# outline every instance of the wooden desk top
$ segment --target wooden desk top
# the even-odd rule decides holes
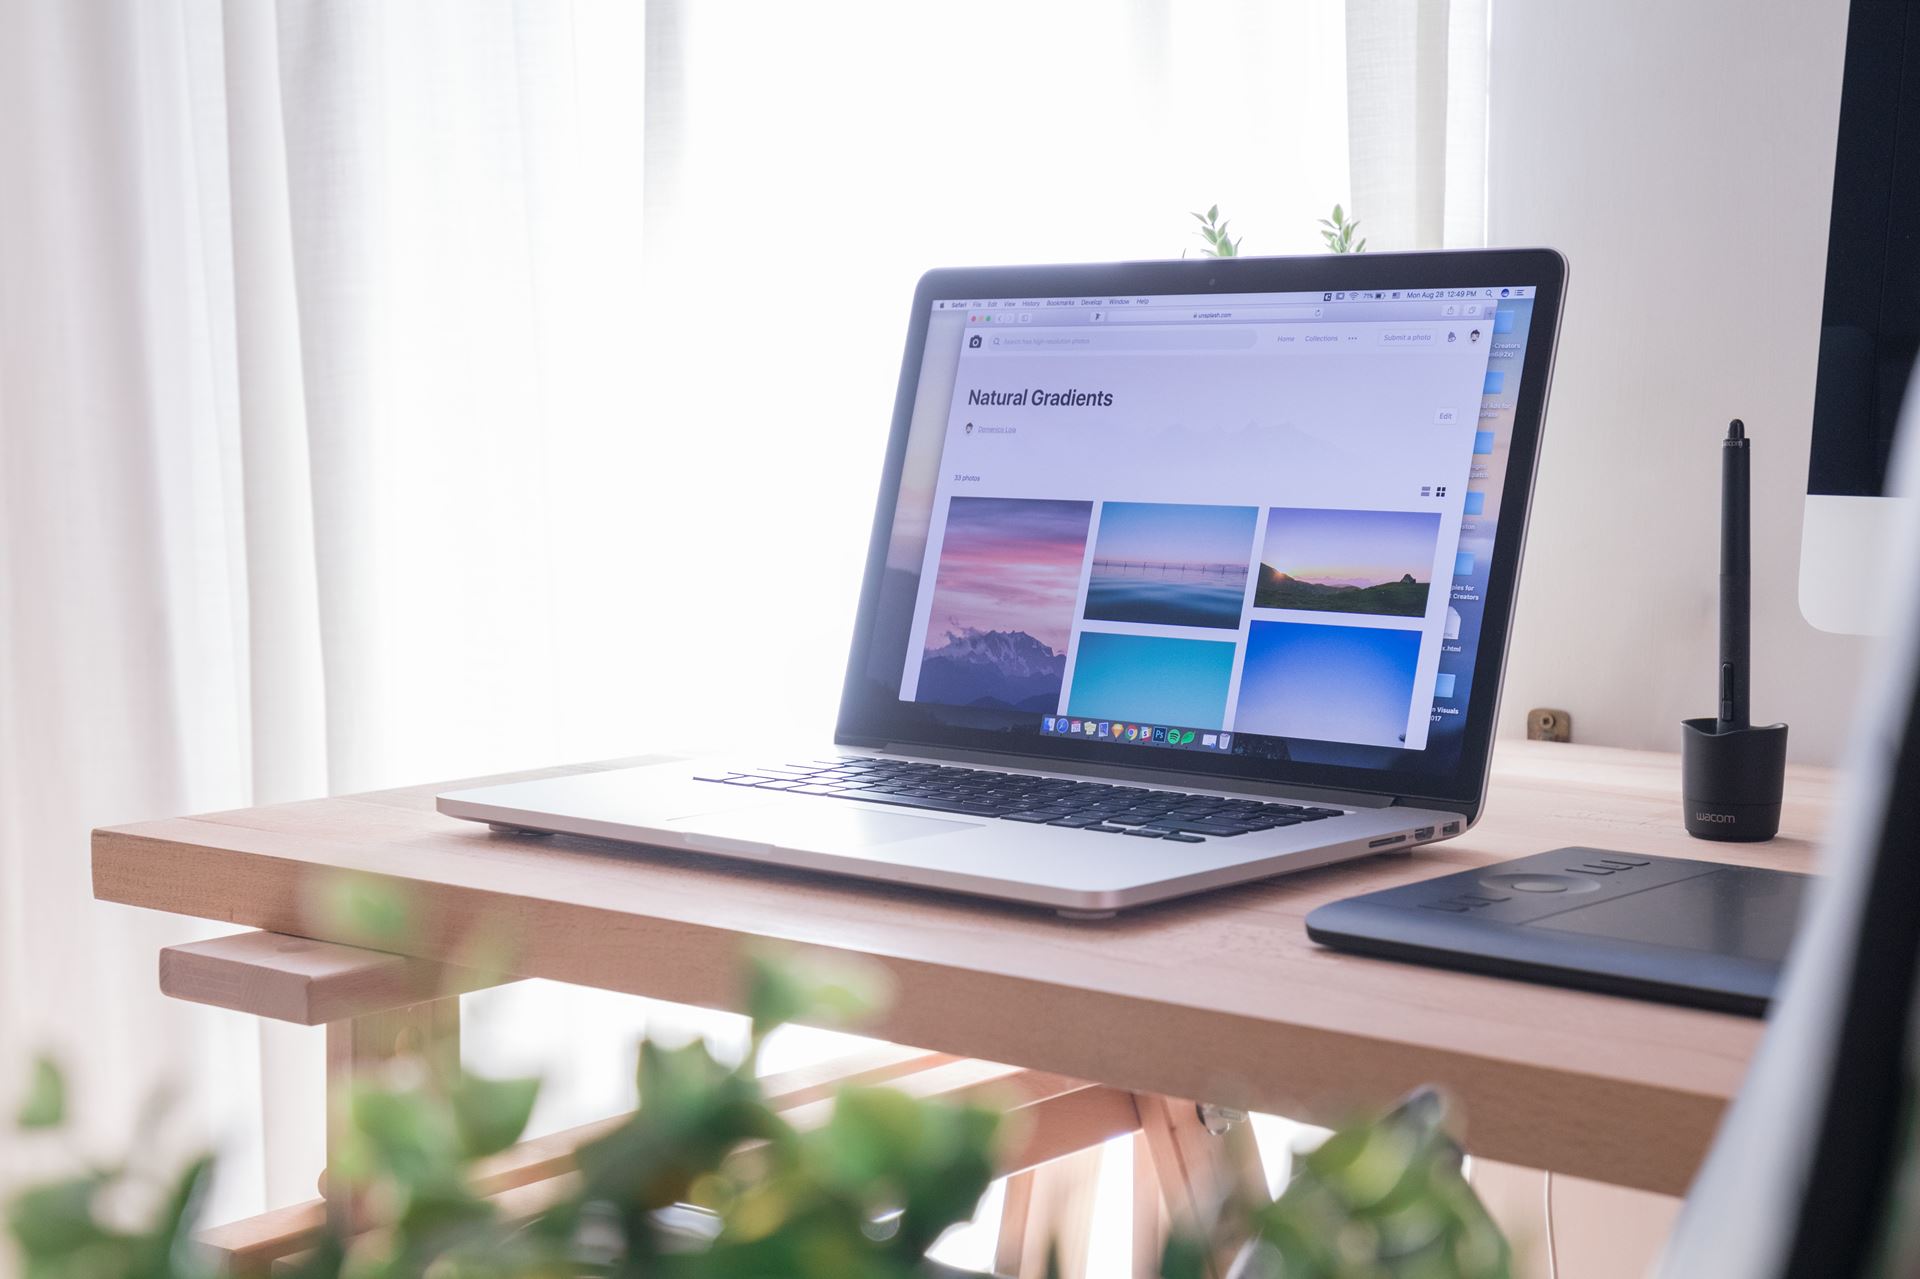
[[[1336,954],[1306,939],[1303,916],[1330,900],[1568,844],[1809,870],[1835,785],[1827,770],[1790,768],[1781,837],[1766,845],[1700,844],[1680,832],[1677,757],[1586,746],[1501,742],[1485,821],[1466,836],[1410,856],[1373,858],[1138,910],[1101,923],[1069,922],[1038,910],[586,840],[517,838],[436,814],[432,796],[453,783],[142,823],[94,832],[93,873],[97,898],[328,940],[358,941],[308,907],[317,886],[344,870],[376,875],[411,892],[423,925],[396,948],[426,958],[459,962],[477,929],[513,938],[512,971],[713,1008],[738,1008],[738,955],[745,939],[770,939],[870,957],[891,973],[897,996],[867,1032],[899,1043],[1037,1068],[1119,1086],[1327,1122],[1433,1081],[1464,1101],[1469,1150],[1492,1159],[1670,1193],[1683,1192],[1762,1032],[1759,1021]]]

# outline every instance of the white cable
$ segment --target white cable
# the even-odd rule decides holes
[[[1554,1238],[1552,1192],[1552,1174],[1548,1170],[1543,1177],[1543,1188],[1546,1250],[1548,1265],[1548,1279],[1557,1279],[1557,1258]]]

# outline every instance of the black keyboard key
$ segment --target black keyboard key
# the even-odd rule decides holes
[[[1098,817],[1066,816],[1050,820],[1047,824],[1051,825],[1076,829],[1090,827],[1102,824],[1102,820]]]
[[[1171,842],[1193,843],[1206,842],[1202,836],[1187,833],[1175,832],[1162,837]]]
[[[1053,821],[1058,815],[1046,812],[1012,812],[1004,815],[1004,820],[1026,823],[1045,823]]]
[[[1132,833],[1123,827],[1108,825],[1096,825],[1082,828],[1083,833],[1098,833],[1115,834]]]
[[[1164,838],[1169,832],[1150,828],[1140,827],[1125,829],[1123,833],[1133,836],[1148,838]]]
[[[1248,825],[1194,821],[1183,821],[1169,824],[1184,832],[1203,835],[1226,837],[1242,835],[1251,832],[1253,828]]]

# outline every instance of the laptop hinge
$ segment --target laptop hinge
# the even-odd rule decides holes
[[[1065,764],[1057,759],[1019,756],[1006,752],[982,752],[914,744],[889,743],[879,749],[885,753],[914,758],[974,764],[986,767],[1022,768],[1073,776],[1133,782],[1171,788],[1187,787],[1333,803],[1358,808],[1386,808],[1394,802],[1394,797],[1383,793],[1267,782],[1238,778],[1200,776],[1190,773],[1081,761]]]

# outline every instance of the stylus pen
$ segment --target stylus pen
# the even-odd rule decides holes
[[[1749,728],[1750,568],[1750,508],[1749,475],[1750,446],[1742,420],[1731,420],[1722,451],[1722,515],[1720,577],[1720,651],[1717,732]]]

